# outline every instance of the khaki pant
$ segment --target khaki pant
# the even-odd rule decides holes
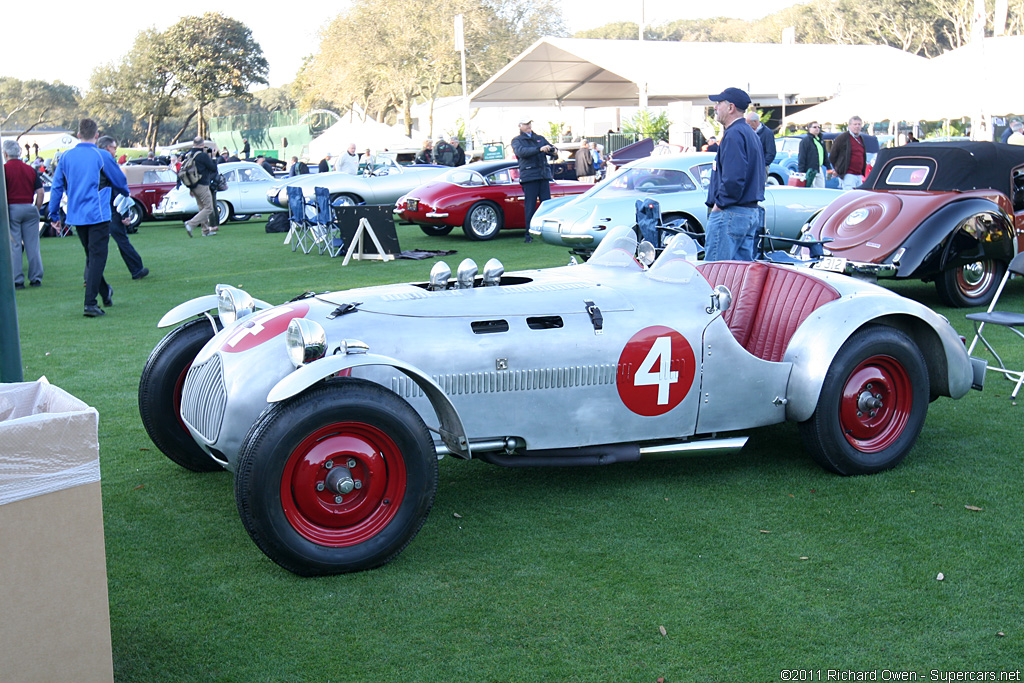
[[[199,208],[199,212],[186,223],[194,228],[201,225],[207,230],[216,225],[210,219],[214,214],[211,190],[208,184],[200,184],[190,189],[190,193],[197,203]]]

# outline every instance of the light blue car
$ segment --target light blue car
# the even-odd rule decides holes
[[[615,175],[580,195],[549,200],[542,203],[532,218],[529,232],[549,243],[585,251],[595,248],[609,229],[619,225],[636,226],[636,200],[646,198],[655,199],[660,205],[663,223],[673,222],[693,234],[702,235],[707,217],[706,191],[715,157],[714,153],[690,153],[686,154],[653,156],[627,164]],[[816,213],[841,194],[840,190],[768,186],[765,191],[764,206],[767,232],[785,237],[798,238],[801,227]]]

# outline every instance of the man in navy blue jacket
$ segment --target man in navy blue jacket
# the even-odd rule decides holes
[[[773,163],[777,151],[774,134],[767,126],[761,123],[759,115],[752,111],[745,114],[745,119],[752,129],[758,136],[762,143],[766,170]]]
[[[705,240],[705,261],[731,260],[754,261],[754,244],[757,231],[763,224],[762,213],[758,203],[764,200],[765,165],[762,141],[743,120],[744,112],[751,101],[745,91],[732,87],[708,98],[715,103],[715,117],[723,126],[724,130],[711,175],[706,202],[709,208]]]
[[[551,198],[549,182],[553,179],[553,174],[548,162],[548,157],[557,158],[557,151],[544,137],[532,131],[532,120],[524,118],[519,123],[520,134],[512,140],[511,145],[517,158],[520,175],[519,179],[524,195],[524,214],[527,231],[524,241],[528,243],[532,241],[530,233],[530,222],[537,206],[538,200],[542,202]]]
[[[97,149],[98,128],[95,121],[87,118],[80,121],[78,132],[79,144],[62,155],[52,182],[49,210],[52,224],[60,231],[61,225],[59,214],[62,197],[67,194],[67,223],[74,226],[87,255],[84,315],[89,318],[104,315],[105,311],[97,305],[97,296],[102,295],[104,306],[112,306],[112,290],[103,277],[108,252],[110,209],[109,200],[99,192],[102,188],[110,187],[125,195],[129,194],[125,176],[112,156]]]

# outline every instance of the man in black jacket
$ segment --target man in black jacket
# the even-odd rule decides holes
[[[188,236],[192,237],[194,228],[201,223],[203,236],[211,236],[217,234],[218,225],[214,208],[214,195],[210,185],[218,173],[216,165],[203,148],[204,138],[198,135],[193,141],[193,148],[184,154],[183,166],[190,156],[194,156],[196,168],[199,173],[199,181],[189,189],[191,194],[196,200],[199,210],[197,214],[184,223]]]
[[[770,129],[761,122],[760,117],[757,112],[752,111],[745,114],[745,119],[748,124],[757,135],[763,146],[764,155],[766,170],[774,161],[777,151],[774,135]]]
[[[549,182],[554,178],[547,157],[557,158],[557,151],[544,137],[532,132],[532,119],[523,118],[519,123],[520,134],[513,139],[511,144],[519,165],[519,180],[524,193],[524,214],[527,231],[524,242],[533,242],[529,230],[532,217],[535,212],[538,200],[542,202],[551,198]]]

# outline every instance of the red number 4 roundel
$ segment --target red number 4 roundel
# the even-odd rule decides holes
[[[665,326],[652,326],[639,331],[628,342],[620,355],[617,376],[617,387],[620,398],[629,410],[642,416],[655,416],[664,414],[676,407],[688,393],[695,377],[695,358],[693,350],[688,341],[678,332]]]

